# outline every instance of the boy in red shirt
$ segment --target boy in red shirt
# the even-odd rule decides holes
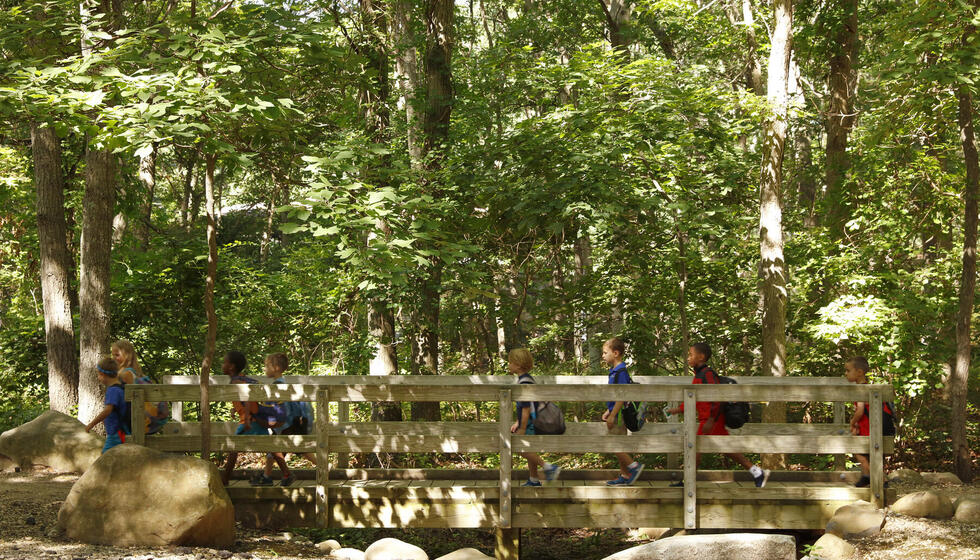
[[[865,356],[857,356],[849,359],[845,364],[845,375],[848,381],[858,384],[868,384],[867,373],[871,368]],[[850,430],[853,435],[870,436],[870,422],[868,414],[868,402],[856,402],[854,414],[850,422]],[[884,402],[882,416],[882,429],[883,435],[895,435],[894,418],[894,411],[892,403]],[[870,485],[870,469],[869,456],[864,454],[855,454],[856,460],[861,464],[862,475],[855,487],[866,487]]]
[[[720,402],[698,402],[696,406],[699,424],[697,435],[728,435],[725,425],[725,416]],[[688,365],[693,369],[695,374],[692,384],[719,384],[718,374],[706,363],[711,356],[711,350],[709,345],[705,343],[696,343],[689,348],[687,360]],[[742,453],[725,453],[724,455],[746,468],[753,477],[756,486],[760,488],[765,486],[770,474],[770,470],[764,470],[752,463]],[[683,402],[680,406],[666,411],[667,415],[684,412]],[[676,487],[683,486],[683,482],[679,481],[669,485]],[[696,461],[699,466],[701,454],[697,453]]]

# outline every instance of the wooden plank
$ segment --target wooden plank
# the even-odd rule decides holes
[[[869,439],[870,453],[871,502],[877,509],[884,508],[884,480],[883,451],[884,445],[882,432],[883,400],[883,390],[877,387],[871,390],[869,405],[870,411],[869,425],[870,435]]]
[[[687,529],[697,529],[697,486],[696,482],[697,472],[697,453],[699,452],[697,431],[698,423],[696,408],[695,392],[692,388],[684,389],[683,397],[685,413],[684,426],[683,452],[684,456],[683,516],[684,522],[683,526]]]
[[[524,528],[604,528],[651,527],[657,526],[678,527],[684,523],[683,507],[681,501],[642,503],[631,501],[626,503],[600,502],[567,503],[551,501],[528,503],[520,500],[516,505],[513,517],[513,526]]]
[[[180,422],[184,422],[184,404],[182,401],[170,402],[171,408],[171,417],[173,421]]]
[[[880,387],[886,400],[893,396],[892,386],[823,386],[786,383],[776,385],[687,385],[697,391],[699,401],[838,401],[845,401],[864,398],[872,387]],[[333,387],[332,399],[339,401],[361,402],[384,401],[497,401],[499,388],[489,385],[447,385],[427,386],[402,384],[386,385],[345,385]],[[535,385],[512,386],[512,398],[519,401],[565,401],[569,402],[640,399],[653,402],[677,400],[685,389],[678,385],[614,385],[594,386],[586,384],[574,385]],[[211,401],[255,400],[290,401],[313,401],[318,386],[291,384],[233,384],[213,386],[209,397]],[[200,397],[199,387],[183,385],[142,385],[147,400],[192,401]],[[131,395],[132,385],[126,387],[127,396]]]
[[[767,453],[798,453],[821,454],[844,453],[866,453],[868,449],[868,439],[858,436],[819,436],[807,435],[785,436],[778,435],[770,436],[754,435],[750,436],[736,435],[727,436],[698,436],[698,447],[701,453],[719,453],[760,452],[765,449]],[[895,439],[889,436],[888,442],[881,442],[885,453],[892,453]]]
[[[666,468],[672,470],[679,469],[681,465],[682,454],[674,453],[668,453],[666,459]],[[676,413],[668,418],[666,423],[668,427],[671,427],[671,433],[682,433],[682,428],[677,424],[680,424],[680,417]],[[671,409],[675,408],[680,405],[678,401],[671,401],[666,404]]]
[[[329,445],[330,420],[329,415],[330,388],[321,388],[317,390],[316,400],[318,412],[315,419],[317,431],[316,440],[317,474],[316,503],[316,509],[317,527],[322,528],[330,528],[330,506],[327,489],[330,468]]]
[[[499,391],[499,410],[498,423],[500,467],[499,528],[511,528],[511,521],[512,453],[512,435],[510,429],[513,419],[512,388]]]
[[[331,526],[335,528],[368,528],[389,527],[412,528],[492,528],[499,516],[496,503],[485,503],[477,504],[382,501],[378,500],[348,502],[334,498],[331,502]]]
[[[838,425],[848,425],[847,435],[849,432],[849,427],[846,415],[845,403],[841,402],[833,402],[834,418],[834,423]],[[834,470],[846,470],[846,454],[836,454],[834,457]]]
[[[346,402],[340,402],[338,405],[338,420],[341,425],[343,425],[349,422],[350,403]],[[347,468],[350,462],[349,453],[338,453],[338,468]],[[342,427],[340,431],[344,431]]]
[[[516,528],[506,528],[498,527],[495,531],[495,560],[520,560],[520,529]]]
[[[295,375],[286,375],[281,378],[287,384],[299,384],[341,386],[354,384],[367,385],[371,384],[380,385],[410,384],[423,385],[481,385],[502,386],[513,385],[512,377],[492,375],[414,376],[401,375],[397,376],[344,375],[340,376]],[[824,377],[805,377],[774,378],[767,376],[731,376],[740,385],[780,385],[786,382],[796,384],[826,386],[849,386],[849,382],[840,376]],[[577,375],[563,376],[535,376],[536,384],[543,385],[565,384],[576,385],[588,384],[595,385],[608,385],[608,378],[604,375],[585,376]],[[691,376],[633,376],[634,380],[643,385],[691,385]],[[166,375],[161,378],[164,385],[199,385],[199,375]],[[211,375],[210,380],[213,385],[229,384],[229,377],[225,375]],[[271,378],[259,377],[255,381],[265,384],[273,383]]]
[[[132,433],[132,443],[139,445],[145,445],[146,432],[145,425],[146,416],[145,415],[145,407],[144,392],[139,390],[134,391],[131,406],[131,419],[130,421]]]

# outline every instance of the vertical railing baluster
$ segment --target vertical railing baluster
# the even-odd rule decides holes
[[[145,445],[145,393],[143,389],[139,387],[133,387],[133,396],[131,404],[131,421],[130,421],[132,433],[132,443],[139,445]]]
[[[499,528],[511,528],[511,510],[512,504],[511,497],[512,475],[512,442],[510,428],[513,419],[512,402],[512,394],[510,388],[500,391],[500,399],[498,425],[500,450],[499,517]]]
[[[695,387],[684,388],[684,502],[684,528],[689,529],[697,528],[697,435],[698,425],[696,392]]]
[[[329,455],[329,438],[330,416],[329,406],[330,400],[329,387],[325,387],[318,390],[316,394],[317,409],[316,414],[316,432],[317,436],[316,453],[317,462],[316,469],[316,506],[317,526],[321,528],[328,528],[330,524],[330,504],[328,498],[328,486],[330,468]]]
[[[871,503],[879,509],[884,507],[884,481],[883,452],[882,417],[883,400],[881,390],[878,386],[869,388],[870,396],[869,401],[870,414],[869,419],[870,473]]]

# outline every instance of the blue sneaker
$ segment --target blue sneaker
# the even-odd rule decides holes
[[[636,467],[629,469],[630,475],[627,484],[632,485],[636,481],[643,470],[645,465],[638,463]]]
[[[626,485],[630,485],[629,479],[621,475],[617,479],[606,482],[606,485],[613,486]]]
[[[557,479],[561,470],[560,466],[552,464],[543,469],[545,476],[545,481],[551,482]]]
[[[543,484],[539,481],[533,481],[529,479],[524,483],[520,486],[525,487],[539,487]]]

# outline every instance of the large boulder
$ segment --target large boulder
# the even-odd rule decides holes
[[[359,549],[349,548],[341,548],[332,551],[327,557],[330,560],[365,560],[365,553]]]
[[[143,545],[151,546],[188,545],[227,548],[234,544],[234,509],[214,464],[191,456],[166,454],[137,445],[123,444],[108,451],[74,484],[58,515],[59,526],[65,531],[68,538],[88,543],[122,546]]]
[[[855,547],[846,541],[835,535],[826,533],[815,542],[810,553],[810,557],[814,560],[845,560],[853,558],[856,551]]]
[[[954,519],[961,522],[970,523],[980,523],[980,495],[973,494],[961,496],[954,502]]]
[[[953,485],[960,486],[962,483],[958,476],[953,473],[947,472],[924,472],[920,474],[925,483],[933,485],[941,485],[939,486]]]
[[[910,516],[940,519],[947,519],[953,516],[954,511],[952,502],[945,495],[929,490],[908,494],[898,499],[891,507],[892,511]]]
[[[886,479],[890,482],[895,482],[913,484],[919,484],[923,483],[923,476],[915,470],[904,468],[889,472]]]
[[[469,548],[464,548],[445,555],[438,558],[435,560],[493,560],[494,557],[485,555],[477,549]]]
[[[28,469],[35,465],[48,467],[61,472],[84,472],[100,457],[104,439],[96,435],[85,431],[85,426],[75,418],[53,410],[48,410],[33,420],[0,434],[0,453],[22,469]]]
[[[858,539],[868,537],[879,533],[884,525],[886,517],[884,512],[876,509],[870,504],[862,500],[839,508],[826,526],[826,532],[845,539]]]
[[[752,533],[733,533],[731,534],[680,536],[671,537],[622,551],[607,557],[603,560],[743,560],[747,558],[754,560],[796,560],[796,544],[793,536]]]
[[[417,546],[392,538],[383,538],[371,544],[364,552],[364,560],[429,560],[427,553]]]

